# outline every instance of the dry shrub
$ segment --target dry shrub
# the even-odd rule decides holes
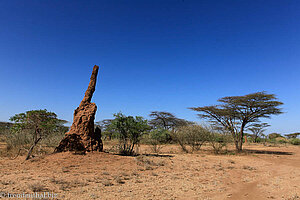
[[[29,130],[24,130],[20,131],[8,131],[3,134],[3,139],[6,144],[5,154],[3,151],[2,154],[8,156],[23,155],[28,152],[29,149],[32,144],[32,135]],[[60,141],[64,136],[65,132],[55,132],[52,134],[50,134],[43,138],[40,143],[33,152],[35,154],[43,155],[48,153],[53,152],[54,148],[58,145]]]
[[[51,182],[56,184],[59,185],[59,189],[63,190],[64,191],[68,191],[72,188],[87,186],[88,185],[87,183],[78,181],[79,180],[68,181],[61,179],[51,178],[50,180]]]
[[[206,142],[207,142],[209,138],[208,137],[210,134],[210,130],[205,127],[198,125],[191,125],[189,126],[185,126],[181,127],[177,130],[172,132],[172,137],[181,147],[183,151],[188,152],[187,146],[189,146],[192,152],[195,150],[200,150],[201,146]]]
[[[30,183],[29,188],[34,192],[42,192],[47,191],[47,188],[45,186],[38,182],[35,183],[31,184]]]
[[[222,149],[228,145],[232,140],[232,136],[224,132],[219,133],[217,132],[211,131],[209,132],[208,133],[208,141],[210,145],[211,145],[213,149],[216,154],[220,153]]]

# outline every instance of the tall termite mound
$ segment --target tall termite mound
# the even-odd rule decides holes
[[[74,112],[74,117],[72,125],[69,131],[61,141],[59,145],[56,147],[55,152],[74,151],[102,151],[103,147],[101,137],[101,132],[97,129],[95,132],[94,126],[95,112],[96,114],[97,107],[95,103],[90,103],[95,89],[99,67],[96,64],[93,69],[89,84],[84,97],[79,106]]]

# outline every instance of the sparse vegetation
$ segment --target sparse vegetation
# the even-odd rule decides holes
[[[291,138],[290,143],[293,145],[300,145],[300,139],[296,138],[292,139]]]
[[[231,141],[231,136],[225,132],[220,133],[213,131],[209,132],[207,133],[209,133],[208,137],[208,141],[211,146],[216,154],[220,153],[222,149],[228,145]]]
[[[102,182],[104,186],[112,186],[114,184],[112,182],[108,180],[105,180]]]
[[[47,188],[42,184],[38,182],[32,184],[30,184],[29,187],[30,188],[32,192],[42,192],[47,191]]]
[[[50,200],[204,200],[300,200],[300,102],[300,43],[300,0],[99,0],[1,0],[0,5],[0,78],[1,88],[0,113],[0,199]]]
[[[50,182],[54,183],[55,184],[59,185],[59,189],[63,191],[68,191],[72,188],[87,186],[88,184],[84,182],[82,182],[78,180],[68,181],[69,180],[60,179],[60,178],[58,179],[54,177],[53,176],[50,180]]]
[[[246,165],[245,165],[241,168],[243,169],[253,171],[251,170],[256,170],[256,168]]]
[[[101,166],[88,166],[84,172],[80,171],[83,164],[70,163],[66,165],[62,160],[67,159],[71,156],[76,156],[81,159],[87,159],[87,162],[91,162],[95,156],[101,156],[106,154],[96,154],[83,151],[75,151],[57,162],[54,172],[65,178],[47,178],[40,182],[31,182],[25,186],[32,192],[44,192],[54,190],[62,194],[61,199],[65,194],[79,190],[87,195],[83,198],[96,199],[102,196],[97,191],[101,186],[101,192],[117,188],[121,191],[124,188],[137,184],[142,187],[150,182],[158,180],[157,185],[164,183],[167,178],[169,183],[175,180],[180,183],[186,179],[192,180],[197,184],[202,181],[201,187],[196,189],[207,192],[212,191],[216,188],[223,190],[225,186],[219,187],[220,180],[216,178],[216,174],[233,174],[241,171],[246,174],[261,173],[258,167],[250,162],[244,162],[244,158],[237,162],[226,157],[226,162],[222,161],[223,152],[228,156],[246,156],[252,152],[248,149],[242,154],[232,150],[233,145],[236,149],[242,149],[242,144],[247,140],[248,148],[250,143],[258,143],[263,140],[267,146],[263,148],[278,148],[283,146],[300,145],[300,139],[297,138],[298,134],[291,134],[284,137],[277,133],[264,135],[265,128],[270,125],[260,122],[259,118],[268,117],[272,114],[278,114],[282,111],[276,107],[282,104],[274,100],[274,96],[263,93],[257,93],[238,97],[225,97],[220,100],[223,104],[219,106],[194,108],[193,109],[201,112],[200,116],[209,118],[211,123],[205,126],[196,124],[176,117],[168,112],[151,112],[149,121],[141,117],[127,116],[121,113],[114,114],[115,119],[101,121],[96,124],[97,128],[101,128],[103,137],[107,152],[113,151],[121,154],[135,156],[130,158],[115,155],[114,159],[121,164],[110,167],[102,166],[112,161],[101,161]],[[2,123],[0,138],[6,144],[6,151],[12,151],[21,148],[28,151],[26,160],[38,153],[46,153],[48,148],[52,152],[64,136],[68,128],[62,125],[65,121],[57,119],[56,115],[45,110],[37,110],[19,114],[10,119],[15,123]],[[2,187],[10,188],[24,179],[18,179],[14,181],[3,179],[0,183]],[[44,167],[43,157],[32,159],[30,163],[39,169]],[[238,184],[248,183],[252,178],[245,175]],[[256,151],[257,153],[270,154],[279,154],[282,152],[264,151]],[[257,109],[258,114],[248,114],[249,109]],[[178,145],[185,152],[194,154],[183,154],[178,152]],[[187,190],[195,192],[195,187],[191,188],[185,183]],[[242,132],[248,129],[252,134]],[[149,146],[155,154],[149,153]],[[143,149],[140,154],[136,147]],[[265,106],[266,112],[260,110]],[[212,186],[209,190],[203,189]],[[117,160],[124,158],[122,162]],[[30,178],[24,178],[26,182]],[[26,168],[26,172],[31,170]],[[213,153],[217,155],[209,155]]]
[[[115,178],[116,183],[120,184],[124,184],[126,182],[121,178],[123,177],[118,176],[116,177]]]

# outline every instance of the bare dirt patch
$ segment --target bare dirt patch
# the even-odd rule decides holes
[[[26,193],[47,191],[59,194],[57,199],[257,199],[299,199],[300,193],[300,148],[296,146],[268,147],[257,145],[245,146],[249,151],[240,155],[214,155],[205,151],[192,154],[180,153],[178,146],[171,145],[164,148],[164,152],[160,155],[150,154],[133,157],[120,156],[107,153],[90,152],[85,155],[75,155],[71,153],[59,153],[36,158],[26,161],[21,156],[14,160],[7,158],[0,158],[0,191],[15,193]],[[150,147],[142,146],[139,152],[143,153]]]

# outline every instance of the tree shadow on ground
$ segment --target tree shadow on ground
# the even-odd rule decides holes
[[[266,154],[281,155],[293,155],[293,153],[292,152],[278,151],[261,150],[256,150],[244,149],[243,152],[253,154]]]
[[[175,157],[173,155],[161,154],[139,154],[142,155],[152,157],[170,157],[168,158],[173,157]]]
[[[167,157],[171,158],[169,157],[174,157],[173,155],[161,154],[137,154],[129,155],[117,153],[113,153],[111,154],[120,156],[135,157],[140,156],[155,157]]]

